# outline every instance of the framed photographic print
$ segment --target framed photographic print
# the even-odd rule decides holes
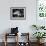
[[[24,7],[11,7],[10,10],[10,19],[13,20],[25,20],[26,18],[26,8]]]

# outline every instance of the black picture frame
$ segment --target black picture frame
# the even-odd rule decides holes
[[[25,20],[26,18],[26,7],[11,7],[10,10],[10,20]]]

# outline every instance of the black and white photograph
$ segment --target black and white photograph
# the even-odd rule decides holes
[[[22,20],[26,19],[26,8],[24,7],[11,7],[10,10],[10,19],[13,20]]]

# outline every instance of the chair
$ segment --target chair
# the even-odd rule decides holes
[[[21,40],[21,39],[24,40],[24,41],[19,42],[19,46],[30,46],[30,42],[29,42],[29,33],[21,33],[21,36],[22,38],[20,39]],[[25,39],[25,40],[24,40]]]
[[[7,38],[13,37],[12,38],[14,37],[12,36],[17,36],[17,38],[14,39],[17,40],[16,45],[17,46],[18,46],[18,31],[18,27],[15,28],[11,28],[11,33],[5,33],[5,46],[7,46],[8,42],[7,43]]]
[[[11,37],[12,36],[17,36],[17,38],[15,38],[16,42],[16,46],[18,46],[18,34],[12,34],[6,33],[5,36],[5,46],[9,45],[8,44],[7,39]]]

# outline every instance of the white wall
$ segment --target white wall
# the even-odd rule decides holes
[[[17,27],[15,26],[19,27],[19,31],[22,32],[30,32],[31,36],[32,35],[32,31],[33,32],[30,26],[33,24],[36,24],[36,0],[0,0],[0,34],[1,34],[7,30],[7,29],[11,28],[12,27]],[[10,7],[26,7],[26,20],[10,20]],[[8,32],[10,30],[7,31]]]

